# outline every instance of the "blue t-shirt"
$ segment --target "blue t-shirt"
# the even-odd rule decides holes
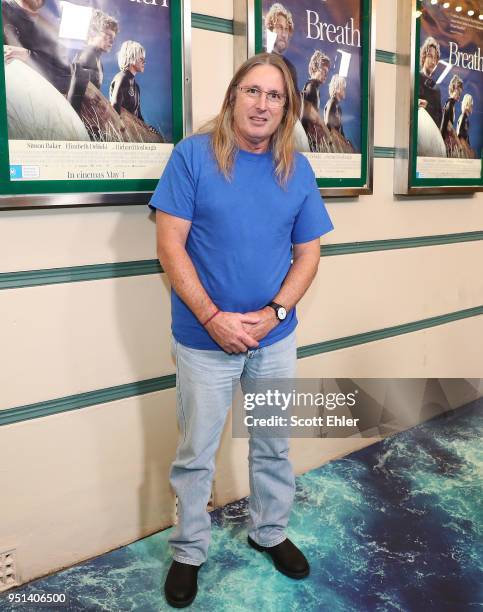
[[[309,242],[334,228],[318,191],[313,171],[303,155],[296,153],[294,171],[285,187],[281,187],[275,174],[271,152],[257,154],[239,150],[236,156],[231,182],[227,180],[219,170],[211,148],[211,137],[207,135],[195,135],[177,143],[149,204],[151,208],[191,221],[191,226],[186,243],[186,248],[203,286],[214,303],[220,310],[241,313],[259,310],[271,302],[278,292],[291,266],[292,244]],[[176,340],[190,348],[223,350],[211,337],[184,302],[171,290],[172,331]],[[284,339],[297,325],[295,307],[284,320],[259,342],[260,348]]]

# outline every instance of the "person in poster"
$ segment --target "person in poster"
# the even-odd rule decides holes
[[[462,110],[460,115],[458,119],[457,128],[457,135],[460,140],[465,143],[471,149],[470,136],[470,123],[469,118],[473,110],[473,97],[469,94],[465,94],[462,103]]]
[[[298,95],[296,101],[297,115],[300,115],[301,104],[300,103],[297,71],[294,64],[287,58],[285,54],[288,49],[294,30],[294,23],[292,13],[283,5],[279,2],[272,4],[265,17],[265,25],[267,32],[271,32],[275,37],[270,44],[267,40],[266,50],[281,56],[290,72],[293,80],[295,89]],[[294,129],[295,146],[297,151],[309,151],[309,143],[307,137],[299,119]]]
[[[281,3],[275,3],[270,8],[265,17],[265,25],[266,29],[276,35],[275,41],[271,50],[267,44],[267,51],[275,53],[281,56],[285,62],[291,74],[296,91],[299,92],[298,85],[297,72],[294,65],[284,54],[288,49],[294,29],[294,24],[291,12],[284,7]]]
[[[461,152],[459,144],[459,140],[454,129],[454,124],[456,117],[456,112],[455,108],[457,101],[459,101],[461,97],[463,89],[463,82],[458,75],[454,75],[451,80],[448,89],[449,97],[444,106],[441,127],[441,133],[445,143],[447,153],[447,157],[461,157]]]
[[[428,37],[421,48],[420,53],[420,62],[421,70],[419,76],[419,100],[418,104],[420,108],[424,108],[429,114],[438,128],[441,126],[442,116],[441,90],[437,83],[432,77],[433,73],[438,65],[441,56],[439,43],[432,37]]]
[[[143,73],[145,68],[146,54],[144,47],[139,43],[135,41],[125,41],[122,45],[118,55],[118,63],[120,68],[120,72],[116,74],[110,85],[110,101],[113,107],[120,116],[122,106],[135,116],[144,121],[141,111],[141,97],[140,88],[136,81],[135,77],[137,73]]]
[[[362,110],[361,91],[361,34],[360,30],[361,0],[341,0],[336,3],[322,2],[314,0],[284,0],[283,5],[264,0],[262,4],[264,20],[266,49],[270,50],[270,35],[269,18],[282,7],[289,12],[293,29],[290,37],[282,42],[284,59],[294,66],[292,72],[300,76],[308,73],[308,79],[297,88],[301,90],[301,118],[308,146],[297,150],[309,153],[359,153],[361,144],[361,114]],[[345,80],[346,108],[351,110],[345,114],[343,136],[339,130],[329,128],[324,120],[324,109],[319,100],[327,101],[330,97],[327,82],[336,75]],[[360,171],[355,164],[359,161],[348,157],[347,177],[359,176]],[[337,104],[340,111],[340,102],[344,93],[340,86],[337,92],[341,99],[331,101],[330,106]],[[335,171],[338,177],[342,171],[339,165]],[[327,167],[320,166],[319,170],[331,172]],[[311,157],[314,163],[318,164],[316,157]]]
[[[330,67],[330,58],[319,50],[316,50],[310,59],[308,68],[309,78],[302,91],[302,124],[308,138],[310,151],[318,151],[321,147],[322,142],[327,149],[330,139],[330,134],[320,114],[320,87],[325,83]]]
[[[152,134],[145,135],[144,140],[158,139],[164,143],[164,138],[156,129],[145,122],[141,112],[141,91],[136,79],[136,75],[144,73],[146,60],[146,51],[140,43],[128,40],[123,43],[118,54],[118,63],[121,71],[117,73],[110,84],[109,99],[112,106],[121,119],[121,130],[130,132],[130,124],[136,134],[148,128]],[[133,125],[132,117],[138,120]]]
[[[56,36],[50,29],[47,22],[40,17],[39,12],[45,4],[45,0],[2,0],[2,15],[5,65],[16,59],[31,66],[63,94],[65,94],[69,86],[71,74],[66,55],[66,50],[62,48]]]
[[[318,111],[320,107],[320,98],[319,89],[322,84],[325,83],[330,67],[330,60],[328,56],[317,49],[310,59],[308,70],[310,78],[306,83],[303,89],[303,98],[305,103],[310,104]]]
[[[343,127],[341,101],[346,98],[347,84],[346,78],[339,74],[333,76],[329,85],[329,99],[324,108],[324,121],[331,134],[331,146],[334,152],[354,153],[354,149],[351,142],[346,138]]]
[[[101,60],[101,54],[110,52],[113,46],[114,40],[119,30],[119,25],[116,19],[100,10],[94,10],[92,14],[86,47],[75,56],[72,65],[72,78],[67,98],[75,110],[80,114],[88,84],[92,83],[97,89],[101,88],[104,76],[103,66]]]

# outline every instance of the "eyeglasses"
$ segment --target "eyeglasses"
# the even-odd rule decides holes
[[[256,87],[240,86],[234,86],[238,89],[244,93],[244,94],[253,99],[259,99],[264,92],[266,95],[267,105],[273,107],[282,107],[285,103],[287,95],[274,91],[265,91],[260,89]]]

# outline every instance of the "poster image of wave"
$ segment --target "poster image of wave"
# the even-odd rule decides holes
[[[158,0],[150,4],[128,0],[25,0],[20,4],[14,0],[1,0],[9,141],[63,141],[155,143],[172,143],[172,122],[171,36],[170,11],[167,0]]]
[[[362,110],[361,91],[362,46],[361,33],[361,0],[285,0],[278,2],[263,0],[262,6],[263,20],[263,46],[268,51],[282,55],[292,75],[297,90],[300,94],[300,123],[296,131],[296,144],[299,151],[319,153],[344,153],[352,154],[361,152],[361,114]]]
[[[419,157],[435,158],[479,160],[482,156],[483,144],[483,22],[478,19],[478,13],[469,16],[466,9],[459,12],[446,9],[440,4],[433,6],[429,0],[423,0],[419,43],[420,66],[417,80],[418,94],[418,142],[417,151]]]

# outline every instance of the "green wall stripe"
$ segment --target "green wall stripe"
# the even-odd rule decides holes
[[[24,271],[0,274],[0,289],[10,289],[52,284],[66,283],[98,280],[161,273],[161,267],[156,259],[135,261],[99,264],[69,267]]]
[[[396,53],[383,50],[376,49],[376,52],[375,57],[376,61],[384,63],[393,64],[393,65],[397,64],[397,55]]]
[[[172,388],[176,385],[175,374],[88,392],[14,408],[0,410],[0,425],[7,425],[23,421],[118,400]],[[422,330],[467,318],[483,315],[483,305],[472,308],[387,328],[304,346],[297,349],[297,357],[300,359],[333,351]]]
[[[392,337],[414,332],[449,323],[463,319],[483,315],[483,305],[451,313],[391,327],[346,337],[318,343],[301,347],[297,351],[298,358],[303,358],[315,355],[334,351]]]
[[[359,242],[343,243],[321,246],[321,256],[329,256],[362,253],[378,251],[425,247],[483,240],[483,231],[474,231],[474,232],[440,235],[393,239]]]
[[[377,158],[395,158],[396,149],[393,147],[388,147],[374,146],[374,157]]]
[[[136,261],[100,264],[70,267],[1,273],[0,278],[0,290],[15,289],[36,286],[65,283],[99,280],[162,273],[162,269],[157,259]],[[462,233],[404,238],[334,244],[321,246],[321,257],[398,249],[424,247],[472,241],[483,240],[483,231],[475,231]]]
[[[234,35],[234,25],[232,20],[196,13],[192,13],[191,17],[192,19],[192,28],[202,29],[215,32],[219,32]]]
[[[154,392],[175,387],[177,377],[173,374],[165,376],[83,393],[23,406],[0,411],[0,425],[4,425],[82,408]]]

